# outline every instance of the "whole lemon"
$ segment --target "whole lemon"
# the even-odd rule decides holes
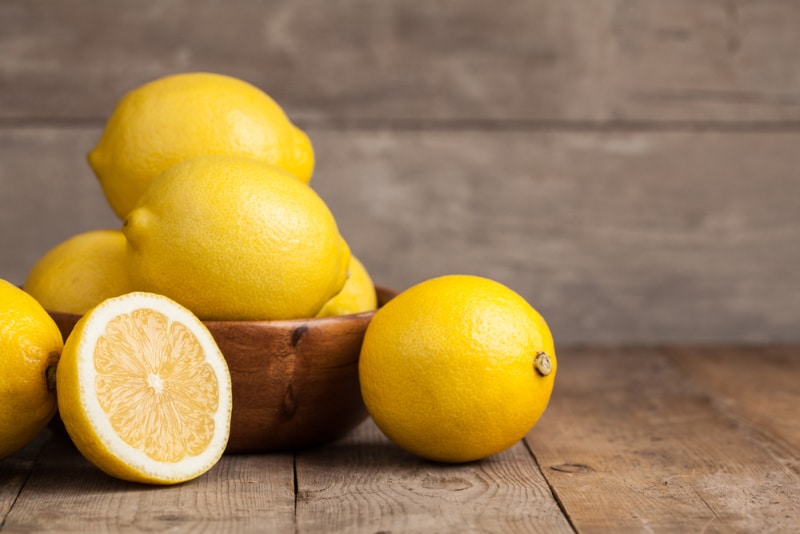
[[[52,375],[48,378],[48,368],[55,368],[63,348],[63,340],[60,332],[54,321],[35,299],[14,285],[4,280],[0,280],[0,458],[4,458],[25,447],[44,429],[56,411],[56,397]]]
[[[355,256],[351,255],[349,269],[349,276],[342,290],[324,305],[316,317],[326,317],[356,314],[377,309],[377,297],[373,281],[365,267]]]
[[[346,281],[350,252],[327,205],[307,184],[276,167],[251,158],[218,155],[195,158],[176,165],[153,181],[123,224],[123,230],[128,240],[128,267],[134,287],[138,290],[162,294],[175,300],[205,320],[273,320],[314,316],[328,300],[341,290]]]
[[[94,230],[74,235],[46,252],[32,267],[22,288],[35,298],[46,310],[60,312],[82,314],[108,298],[122,295],[132,291],[126,260],[126,238],[120,230]]]
[[[511,447],[528,433],[543,413],[549,401],[556,372],[556,358],[552,336],[543,318],[520,296],[502,284],[485,278],[466,275],[449,275],[428,280],[402,292],[377,311],[366,331],[359,362],[359,374],[365,406],[378,427],[397,445],[420,457],[443,462],[464,462],[484,458]]]
[[[181,161],[202,155],[225,154],[248,156],[276,165],[306,182],[310,180],[314,165],[314,153],[307,135],[291,123],[280,106],[268,94],[243,80],[215,73],[183,73],[160,78],[132,90],[119,101],[108,120],[97,145],[88,155],[89,162],[100,182],[109,204],[122,220],[131,210],[149,182],[168,168]]]

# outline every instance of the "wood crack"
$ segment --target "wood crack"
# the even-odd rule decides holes
[[[294,506],[293,510],[294,524],[294,528],[295,534],[297,534],[299,530],[299,524],[297,519],[298,511],[298,503],[299,487],[298,480],[297,457],[297,453],[293,453],[293,463],[292,461],[293,476]]]
[[[565,504],[560,497],[556,488],[553,484],[548,476],[544,472],[540,463],[527,439],[523,439],[522,442],[533,459],[534,463],[542,476],[548,487],[552,496],[561,512],[572,530],[577,533],[578,530]]]

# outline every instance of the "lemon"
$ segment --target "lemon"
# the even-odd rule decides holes
[[[140,290],[163,294],[177,301],[205,320],[257,320],[288,319],[314,316],[345,284],[350,253],[326,204],[308,185],[276,167],[250,158],[231,156],[205,156],[183,162],[171,168],[151,183],[137,206],[124,221],[123,230],[128,240],[128,265],[134,287]]]
[[[315,166],[313,148],[306,134],[291,123],[282,109],[271,97],[258,88],[242,80],[214,73],[183,73],[160,78],[132,90],[119,101],[109,118],[97,144],[87,157],[100,183],[110,205],[122,220],[133,207],[149,182],[173,165],[196,156],[212,154],[229,154],[253,157],[275,165],[308,182]]]
[[[349,275],[345,284],[341,291],[326,303],[316,316],[325,317],[355,314],[376,309],[377,305],[377,298],[373,282],[368,272],[364,266],[355,256],[351,255],[348,271]]]
[[[225,361],[210,333],[198,318],[176,303],[160,295],[136,292],[104,301],[84,315],[68,338],[56,372],[59,411],[66,430],[79,451],[91,462],[109,475],[125,480],[155,484],[173,484],[196,478],[215,465],[225,450],[230,431],[232,397],[230,375]]]
[[[365,406],[379,428],[397,445],[420,457],[443,462],[464,462],[484,458],[509,448],[528,433],[540,417],[548,404],[556,371],[556,358],[552,336],[544,320],[521,296],[499,283],[485,278],[465,275],[449,275],[424,281],[401,293],[377,311],[366,331],[359,363],[359,374]]]
[[[0,458],[4,458],[25,447],[44,429],[56,411],[56,397],[52,382],[48,385],[48,368],[55,367],[63,346],[61,333],[53,320],[35,299],[14,285],[4,280],[0,280]]]
[[[75,235],[46,252],[32,267],[22,288],[35,298],[49,311],[82,314],[108,298],[122,295],[132,290],[126,262],[126,239],[120,230],[95,230]]]

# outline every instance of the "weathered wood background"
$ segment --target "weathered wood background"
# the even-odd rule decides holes
[[[312,184],[330,205],[346,238],[378,282],[401,290],[425,278],[463,271],[492,277],[517,290],[547,317],[559,344],[663,342],[800,342],[800,2],[789,0],[513,0],[501,4],[473,0],[428,2],[349,0],[255,1],[175,0],[171,1],[5,0],[0,5],[0,277],[20,284],[34,261],[50,247],[81,230],[118,226],[85,160],[118,98],[138,84],[175,72],[205,70],[238,76],[265,89],[312,138],[319,163]]]

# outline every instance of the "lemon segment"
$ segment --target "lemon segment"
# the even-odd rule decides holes
[[[67,340],[57,372],[57,386],[59,409],[66,429],[76,446],[86,458],[108,474],[124,480],[156,484],[173,484],[196,478],[214,466],[224,452],[230,431],[232,396],[230,376],[225,360],[207,329],[190,311],[161,295],[137,292],[104,301],[81,319]]]

